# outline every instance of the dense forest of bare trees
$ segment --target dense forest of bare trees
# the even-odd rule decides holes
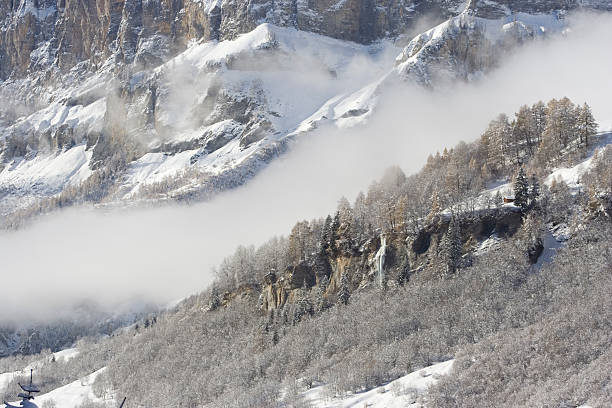
[[[609,314],[594,316],[594,310],[601,310],[603,293],[610,289],[610,280],[611,148],[597,152],[592,170],[584,176],[581,189],[573,192],[560,180],[549,187],[539,181],[553,165],[575,163],[586,155],[590,144],[596,140],[593,127],[582,140],[573,130],[555,151],[542,152],[544,141],[567,132],[552,133],[552,109],[564,101],[522,109],[518,116],[544,108],[542,135],[518,143],[520,151],[503,149],[504,168],[490,169],[492,145],[486,134],[502,122],[495,120],[479,142],[459,145],[431,158],[421,172],[407,178],[398,167],[392,168],[352,204],[341,198],[334,216],[296,224],[287,238],[277,237],[258,248],[240,247],[218,267],[214,288],[185,302],[176,314],[168,315],[122,348],[125,357],[111,361],[108,381],[123,392],[141,397],[144,405],[168,405],[177,394],[190,396],[183,406],[239,407],[272,406],[309,406],[295,393],[280,390],[302,390],[322,380],[335,395],[368,389],[418,368],[459,355],[458,369],[479,370],[471,361],[482,359],[533,359],[516,381],[512,381],[515,363],[494,365],[496,378],[483,369],[481,384],[498,380],[484,391],[461,373],[440,384],[430,396],[440,406],[465,406],[479,398],[484,405],[530,406],[547,400],[565,402],[567,391],[560,386],[566,379],[573,385],[570,401],[603,406],[609,401],[606,389],[593,386],[610,380],[605,357],[611,343]],[[327,291],[330,257],[356,252],[380,234],[415,235],[429,223],[439,222],[444,213],[452,217],[440,252],[442,262],[432,262],[419,271],[398,269],[393,285],[357,288],[348,273],[343,274],[333,294]],[[515,195],[522,191],[517,207],[524,222],[516,234],[501,241],[498,247],[463,263],[455,238],[466,221],[458,215],[480,216],[471,201],[488,183],[513,177]],[[270,276],[307,262],[315,269],[316,282],[305,282],[291,303],[270,312],[261,313],[257,291],[274,277]],[[551,225],[564,225],[572,231],[568,246],[540,270],[533,268],[533,250]],[[535,349],[558,350],[558,359],[567,359],[562,365],[556,358],[538,366]],[[150,384],[165,384],[160,389],[138,380],[124,382],[135,369]],[[558,330],[574,330],[581,342],[559,337]],[[490,197],[490,207],[501,207],[500,197]],[[221,293],[235,293],[229,302],[221,302]],[[507,404],[505,398],[513,392],[516,397]],[[585,106],[572,108],[574,112],[589,110]],[[514,350],[508,339],[518,339]],[[514,122],[508,125],[512,132],[518,125]],[[524,332],[540,334],[524,338]],[[581,384],[577,378],[589,378]]]

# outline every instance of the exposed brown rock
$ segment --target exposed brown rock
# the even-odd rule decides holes
[[[395,36],[412,27],[417,18],[424,13],[434,13],[446,18],[460,11],[456,9],[462,2],[458,0],[447,1],[445,7],[434,1],[380,0],[313,0],[305,2],[287,1],[269,2],[261,0],[250,2],[227,0],[222,2],[183,0],[157,0],[153,1],[131,0],[35,0],[26,13],[25,1],[1,0],[0,7],[4,20],[0,22],[0,80],[9,76],[23,76],[32,68],[43,69],[32,62],[31,53],[49,41],[50,47],[45,48],[51,62],[65,70],[84,60],[90,61],[94,68],[114,54],[118,61],[133,62],[136,57],[145,67],[159,62],[147,47],[153,46],[154,51],[171,55],[183,49],[190,40],[230,39],[255,28],[258,24],[266,22],[362,43],[368,43],[384,37]]]
[[[386,234],[386,251],[384,268],[387,279],[394,280],[404,267],[416,274],[438,257],[437,248],[448,228],[449,220],[446,216],[437,222],[427,225],[413,238],[400,233]],[[341,277],[346,274],[352,290],[377,283],[376,269],[373,262],[381,244],[380,237],[373,237],[362,246],[357,252],[331,251],[328,255],[331,271],[325,296],[332,299],[339,290]],[[511,208],[503,208],[476,216],[463,218],[460,222],[461,237],[465,254],[472,251],[485,239],[494,234],[501,237],[514,235],[522,224],[521,213]],[[293,303],[305,280],[308,287],[314,285],[314,273],[307,262],[303,261],[278,275],[272,271],[265,277],[261,287],[260,304],[261,310],[268,311],[277,309],[288,303]]]

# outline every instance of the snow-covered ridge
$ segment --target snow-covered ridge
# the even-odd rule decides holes
[[[518,13],[490,21],[465,12],[415,37],[402,52],[386,41],[368,46],[265,23],[232,40],[193,43],[182,53],[153,69],[123,74],[129,96],[125,100],[127,113],[126,128],[129,137],[145,147],[129,165],[108,201],[123,203],[136,200],[192,197],[214,185],[237,186],[252,176],[286,148],[288,140],[327,123],[343,128],[363,124],[378,107],[380,96],[400,78],[409,78],[430,86],[440,73],[439,66],[446,60],[448,69],[440,75],[453,79],[470,79],[480,75],[495,62],[477,55],[460,59],[454,53],[457,44],[469,37],[485,48],[495,49],[501,43],[542,37],[563,30],[565,24],[554,13],[537,15]],[[91,174],[96,142],[105,125],[108,101],[106,95],[111,86],[115,61],[110,59],[94,74],[84,74],[76,68],[67,75],[63,83],[49,88],[48,105],[11,123],[0,124],[0,139],[28,137],[57,140],[67,136],[77,142],[47,149],[44,143],[0,164],[0,215],[6,215],[79,184]],[[33,84],[25,80],[0,85],[12,91],[27,93]],[[212,7],[215,1],[205,1],[201,6]]]
[[[420,83],[430,86],[438,79],[468,79],[477,78],[494,66],[503,51],[514,45],[563,31],[566,23],[555,13],[534,15],[523,13],[510,14],[497,19],[490,19],[474,16],[470,10],[466,10],[460,14],[417,36],[406,46],[396,60],[396,71],[401,77],[413,79]],[[468,50],[463,50],[468,41],[472,43]]]

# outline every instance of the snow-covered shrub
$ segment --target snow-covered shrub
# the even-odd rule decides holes
[[[57,406],[56,402],[52,399],[47,399],[49,400],[45,400],[41,406],[41,408],[56,408]]]

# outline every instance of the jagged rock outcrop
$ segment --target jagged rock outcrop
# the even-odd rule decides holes
[[[361,43],[368,43],[381,38],[398,35],[413,26],[418,18],[427,13],[447,18],[461,11],[462,1],[352,0],[280,1],[276,2],[227,0],[156,0],[152,1],[131,0],[2,0],[0,10],[5,17],[0,24],[0,79],[10,76],[23,76],[29,71],[53,65],[65,70],[86,59],[96,68],[113,54],[117,61],[134,62],[145,68],[161,63],[192,40],[233,39],[238,35],[252,30],[258,25],[265,22]]]
[[[450,217],[439,217],[419,231],[414,237],[398,233],[372,237],[359,248],[336,248],[327,251],[326,260],[330,266],[328,279],[324,294],[328,299],[333,299],[340,288],[341,277],[346,274],[352,290],[372,285],[397,285],[403,279],[408,279],[411,274],[418,273],[432,263],[440,260],[440,244],[449,227]],[[462,251],[465,256],[463,262],[468,266],[470,257],[479,247],[483,241],[491,237],[511,237],[517,232],[522,224],[522,215],[516,208],[508,207],[482,212],[474,216],[468,215],[459,217]],[[315,266],[317,261],[311,260],[311,264],[305,261],[290,267],[282,273],[271,272],[266,275],[262,283],[259,303],[261,310],[270,311],[294,303],[305,283],[308,289],[321,283],[321,279],[316,279]],[[384,251],[384,259],[381,263],[381,251]],[[383,281],[380,281],[382,271]]]
[[[321,0],[310,2],[283,1],[277,2],[248,2],[236,0],[156,0],[152,1],[130,0],[1,0],[0,7],[4,19],[0,23],[0,80],[12,76],[22,77],[29,72],[55,66],[67,70],[82,61],[89,61],[95,69],[111,56],[118,62],[134,63],[143,68],[158,65],[193,40],[232,39],[238,35],[253,30],[257,25],[266,22],[362,43],[368,43],[380,38],[398,34],[410,27],[419,16],[426,12],[447,17],[457,12],[452,8],[442,7],[438,2],[397,0],[372,1],[352,0]],[[451,1],[456,7],[462,2]]]
[[[315,69],[332,82],[331,66],[337,68],[349,62],[352,55],[367,53],[371,47],[330,40],[327,45],[344,54],[339,59],[334,53],[311,47],[320,37],[313,35],[303,36],[294,31],[264,24],[238,39],[217,44],[211,42],[196,44],[159,67],[142,70],[122,63],[108,64],[95,73],[84,74],[80,63],[66,74],[53,75],[53,79],[64,80],[46,94],[47,85],[33,76],[20,80],[8,80],[0,86],[0,101],[5,97],[14,104],[0,104],[0,121],[5,114],[7,124],[0,123],[0,173],[3,165],[9,168],[0,178],[6,177],[0,188],[10,195],[0,206],[0,214],[4,215],[29,202],[22,198],[28,195],[50,195],[60,193],[67,184],[58,177],[33,191],[12,164],[29,164],[43,157],[68,163],[54,168],[74,167],[65,173],[67,178],[80,174],[75,184],[86,182],[92,171],[104,171],[103,177],[111,176],[112,200],[133,199],[136,194],[154,195],[190,185],[171,197],[192,199],[241,184],[273,158],[285,151],[288,140],[281,140],[311,114],[312,106],[292,103],[293,95],[274,82],[274,76],[281,75],[306,89],[311,86],[299,78],[308,69],[299,65],[301,61],[316,65]],[[137,174],[144,168],[150,175],[158,172],[146,169],[160,166],[166,167],[165,176],[156,178],[160,184],[140,193],[134,184],[154,182]],[[21,111],[10,112],[20,99],[38,94],[41,106],[31,103]],[[323,103],[332,95],[328,89],[321,87],[318,95],[310,95]],[[296,40],[309,51],[298,53],[293,46]],[[78,149],[81,160],[75,161],[67,156],[75,154]],[[107,195],[94,192],[96,198]]]
[[[153,0],[1,0],[0,9],[4,18],[0,25],[0,79],[12,75],[21,76],[32,70],[51,64],[67,69],[81,61],[88,60],[96,66],[114,54],[118,61],[136,62],[144,67],[158,64],[190,41],[200,39],[231,39],[265,22],[361,43],[368,43],[381,38],[396,36],[412,28],[418,19],[426,14],[445,19],[456,15],[461,12],[466,2],[455,0],[330,0],[301,1],[285,0],[273,2],[261,1],[249,2],[237,0]],[[471,0],[468,7],[477,17],[496,18],[513,13],[546,13],[557,10],[566,11],[581,7],[612,10],[610,1],[596,0],[587,3],[576,0],[500,1]]]

